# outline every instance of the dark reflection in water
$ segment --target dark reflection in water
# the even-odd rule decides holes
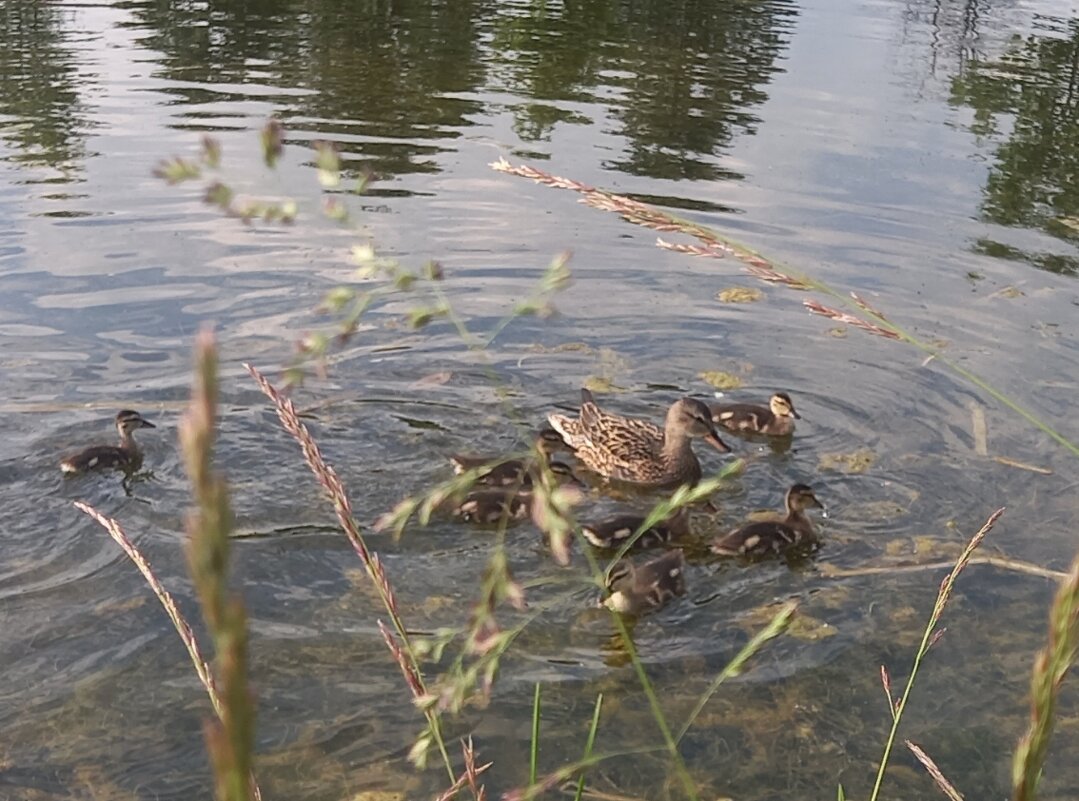
[[[4,3],[0,15],[0,135],[12,149],[11,159],[17,163],[65,170],[78,169],[86,155],[85,138],[91,127],[80,94],[86,91],[89,76],[77,73],[70,34],[65,28],[64,19],[72,13],[50,3],[16,3]]]
[[[984,191],[983,213],[988,220],[1002,225],[1035,228],[1079,244],[1079,99],[1079,20],[1039,17],[1031,34],[1015,37],[1001,57],[972,61],[952,83],[952,102],[970,107],[975,114],[970,129],[979,136],[1001,141],[992,156],[993,162]],[[984,239],[975,245],[980,253],[1024,261],[1040,269],[1068,275],[1079,275],[1079,256],[1047,252]]]
[[[572,103],[607,103],[626,150],[607,164],[610,168],[649,177],[703,179],[739,176],[713,162],[739,133],[752,133],[758,120],[750,110],[768,98],[763,89],[775,74],[795,7],[782,0],[759,2],[577,2],[564,5],[489,2],[311,3],[290,2],[182,4],[132,4],[131,11],[147,34],[141,44],[165,53],[159,77],[196,84],[169,89],[185,107],[218,101],[254,82],[306,90],[281,115],[298,127],[312,126],[341,143],[347,162],[386,174],[437,172],[446,140],[462,135],[486,106],[475,93],[502,90],[528,99],[510,101],[515,131],[524,141],[546,141],[558,124],[588,125],[598,121]],[[208,93],[204,85],[231,87]]]

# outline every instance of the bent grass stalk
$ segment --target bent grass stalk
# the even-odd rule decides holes
[[[943,629],[936,628],[954,589],[955,582],[970,560],[972,555],[1004,512],[1003,507],[994,512],[971,539],[956,561],[950,573],[942,580],[934,606],[912,665],[904,690],[899,698],[890,702],[891,727],[886,740],[872,792],[868,801],[876,801],[881,789],[885,772],[888,766],[900,723],[911,696],[917,675],[924,657],[943,634]],[[886,669],[882,668],[882,681],[891,700],[890,681]]]
[[[142,574],[147,584],[155,594],[172,623],[185,647],[198,677],[206,691],[216,715],[221,719],[223,712],[223,705],[216,688],[212,671],[209,664],[202,654],[193,630],[182,614],[168,590],[163,586],[153,571],[149,561],[127,536],[118,521],[103,514],[90,505],[82,501],[75,501],[74,506],[92,518],[106,530]]]
[[[662,232],[676,232],[697,238],[705,247],[672,245],[659,238],[658,246],[695,255],[721,258],[730,254],[744,264],[746,272],[763,281],[821,293],[869,317],[872,323],[811,300],[804,302],[809,312],[844,320],[862,329],[886,338],[905,342],[933,357],[949,369],[976,386],[1039,429],[1074,456],[1079,457],[1079,446],[1007,395],[962,366],[943,355],[941,349],[919,338],[891,321],[855,293],[844,294],[822,281],[773,262],[750,248],[705,226],[684,219],[634,200],[563,177],[549,174],[527,165],[512,165],[503,158],[489,165],[496,171],[529,179],[547,186],[579,192],[585,205],[618,214],[628,222]]]
[[[270,400],[283,427],[300,445],[305,461],[333,504],[340,526],[363,564],[376,589],[393,626],[400,649],[391,648],[391,653],[407,675],[412,677],[423,696],[429,695],[410,636],[399,613],[395,592],[377,555],[369,549],[352,512],[351,504],[344,486],[333,467],[325,461],[317,444],[307,428],[298,417],[292,400],[282,395],[259,370],[249,364],[244,365],[262,391]],[[428,733],[438,749],[451,782],[457,780],[445,745],[437,709],[429,705],[423,705],[422,711],[428,723]],[[415,749],[413,753],[422,764],[423,754]],[[400,661],[402,655],[407,661],[407,666]],[[409,681],[411,691],[416,692]]]

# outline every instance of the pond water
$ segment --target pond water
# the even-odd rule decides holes
[[[200,728],[210,709],[173,630],[137,572],[103,531],[71,505],[81,498],[120,520],[192,619],[198,618],[182,549],[189,493],[174,434],[188,390],[193,333],[213,321],[223,350],[219,464],[230,478],[237,521],[235,578],[250,612],[261,784],[266,798],[341,799],[379,790],[430,798],[447,784],[441,770],[412,771],[406,753],[422,725],[375,625],[384,612],[313,480],[241,364],[249,360],[276,374],[304,333],[332,324],[314,311],[327,290],[354,278],[348,248],[362,241],[413,270],[438,259],[447,298],[468,330],[484,335],[534,289],[555,254],[569,249],[573,284],[554,298],[557,316],[515,320],[480,354],[444,319],[416,331],[401,322],[424,290],[384,295],[320,379],[295,395],[364,522],[449,475],[449,452],[514,450],[556,406],[572,407],[584,382],[605,388],[604,406],[658,420],[678,394],[713,395],[702,374],[721,370],[741,379],[735,400],[789,390],[804,418],[789,449],[731,437],[747,469],[717,494],[718,515],[695,513],[685,597],[633,625],[633,639],[671,721],[678,722],[779,600],[800,598],[802,623],[714,696],[681,748],[703,798],[834,798],[837,781],[855,798],[867,795],[888,725],[878,666],[903,680],[943,571],[829,577],[825,570],[948,559],[997,506],[1009,507],[985,549],[1062,570],[1076,551],[1074,462],[1067,450],[936,358],[804,311],[806,293],[754,281],[734,261],[697,258],[655,247],[656,233],[578,203],[578,196],[491,171],[499,156],[643,200],[725,234],[842,292],[857,291],[896,322],[1076,441],[1074,403],[1079,377],[1079,11],[1072,2],[754,0],[706,2],[140,2],[6,4],[0,13],[0,491],[0,708],[0,798],[188,799],[212,792]],[[595,610],[579,552],[568,570],[555,565],[531,527],[508,533],[507,555],[538,613],[505,659],[490,703],[451,720],[448,735],[474,734],[492,794],[526,782],[533,685],[544,684],[542,774],[580,756],[597,692],[606,698],[597,749],[607,752],[657,745],[660,736],[610,620]],[[975,565],[963,577],[901,733],[923,746],[968,798],[1006,796],[1011,752],[1025,724],[1029,665],[1044,636],[1051,580]],[[399,540],[373,534],[411,628],[420,632],[465,623],[495,536],[442,519]],[[806,566],[721,564],[696,546],[755,510],[777,507],[792,481],[810,482],[829,507],[821,552]],[[205,133],[223,145],[222,180],[248,196],[296,199],[296,225],[244,224],[203,203],[201,185],[168,186],[151,174],[164,157],[196,154]],[[111,438],[114,412],[130,406],[159,426],[140,433],[151,475],[126,494],[117,475],[62,479],[56,462],[73,448]],[[680,796],[668,758],[652,753],[606,760],[587,777],[594,798]],[[322,215],[311,141],[335,142],[349,176],[374,175],[343,226]],[[1049,798],[1076,786],[1074,716],[1067,702],[1043,785]],[[907,753],[897,754],[883,798],[932,797],[931,781]],[[285,124],[287,145],[276,171],[262,165],[257,133],[272,115]],[[721,302],[717,293],[737,286],[763,290],[755,303]],[[981,409],[987,422],[987,454],[971,425]],[[585,510],[613,509],[612,500],[592,495]],[[698,447],[708,473],[724,461]]]

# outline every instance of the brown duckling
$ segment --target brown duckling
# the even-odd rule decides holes
[[[777,392],[771,396],[768,407],[752,404],[717,404],[711,406],[712,421],[733,431],[748,432],[780,437],[791,435],[795,428],[794,419],[801,419],[789,395],[784,392]]]
[[[449,457],[455,473],[459,475],[468,470],[487,467],[491,468],[476,478],[476,484],[494,487],[522,486],[526,487],[532,485],[535,466],[533,460],[528,458],[499,460],[498,457],[489,457],[477,455],[454,454]],[[554,429],[544,428],[539,433],[535,441],[535,448],[546,458],[548,467],[558,481],[580,484],[571,467],[563,462],[550,459],[553,451],[567,448],[560,435]]]
[[[752,522],[737,528],[715,540],[710,549],[719,555],[756,557],[782,553],[789,550],[816,544],[816,534],[812,523],[804,511],[810,507],[825,509],[810,487],[804,484],[795,484],[787,491],[785,499],[786,515],[782,520]]]
[[[529,490],[517,491],[502,489],[480,489],[470,492],[454,510],[453,514],[466,521],[484,524],[496,524],[504,519],[510,522],[517,522],[530,516],[533,496]]]
[[[646,521],[646,515],[620,514],[601,520],[582,525],[582,533],[594,547],[610,549],[619,547],[633,535]],[[658,521],[643,531],[630,549],[643,549],[668,544],[687,535],[689,531],[689,509],[683,506],[664,519]]]
[[[625,482],[654,487],[694,484],[701,479],[700,464],[690,444],[693,438],[703,438],[724,454],[731,450],[717,435],[708,407],[700,401],[687,397],[676,401],[668,411],[663,429],[648,421],[611,414],[600,409],[588,389],[582,389],[582,404],[578,418],[552,413],[547,417],[551,425],[574,451],[580,461],[599,475]]]
[[[668,552],[652,560],[636,566],[627,560],[620,560],[612,569],[606,578],[606,588],[610,594],[599,603],[613,611],[633,616],[659,609],[673,598],[686,594],[683,550],[677,549]]]
[[[121,469],[127,471],[137,470],[142,460],[142,453],[133,436],[135,430],[141,428],[155,428],[156,426],[143,418],[134,410],[121,410],[114,420],[120,436],[119,446],[107,445],[93,446],[60,461],[60,470],[66,474],[74,474],[96,469]]]

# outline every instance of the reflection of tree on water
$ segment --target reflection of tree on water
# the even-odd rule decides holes
[[[774,62],[785,47],[784,30],[796,9],[782,2],[713,3],[660,0],[623,4],[580,1],[566,4],[560,17],[538,12],[521,16],[499,16],[495,40],[495,70],[512,89],[538,99],[610,103],[612,116],[622,124],[617,133],[627,140],[625,152],[607,165],[614,169],[652,177],[710,179],[730,175],[712,161],[738,133],[753,133],[758,119],[748,109],[768,99],[762,88],[779,69]],[[576,114],[535,102],[515,109],[518,133],[524,138],[545,139],[556,122],[591,122]],[[614,99],[604,97],[613,88],[617,93]]]
[[[311,90],[307,93],[274,98],[283,106],[279,113],[285,121],[300,118],[299,126],[316,129],[319,136],[339,141],[346,164],[361,161],[380,173],[395,174],[439,171],[433,158],[441,149],[433,140],[451,138],[457,129],[471,125],[469,117],[481,110],[478,101],[446,95],[477,91],[485,75],[479,63],[479,40],[474,21],[481,9],[477,2],[447,4],[423,0],[373,3],[284,0],[245,2],[210,0],[209,9],[166,2],[132,9],[141,26],[152,31],[142,44],[165,53],[160,77],[209,85],[229,84],[228,93],[243,94],[242,83]],[[181,86],[173,89],[185,104],[220,100],[217,93]]]
[[[11,119],[0,124],[0,136],[12,146],[11,160],[22,164],[72,169],[85,157],[84,137],[91,124],[84,117],[76,86],[87,78],[77,76],[74,56],[63,47],[62,15],[71,13],[46,3],[13,3],[4,4],[0,21],[0,114]]]
[[[713,161],[738,133],[752,133],[758,120],[748,109],[767,99],[761,88],[779,69],[774,63],[786,44],[784,28],[795,11],[788,0],[732,0],[718,3],[699,0],[644,0],[628,3],[605,0],[569,0],[564,4],[509,4],[488,0],[449,4],[425,0],[355,3],[308,0],[209,0],[207,4],[161,3],[133,6],[132,13],[151,34],[141,44],[164,53],[162,76],[185,83],[172,88],[187,103],[217,101],[217,93],[190,88],[191,82],[237,85],[254,82],[315,91],[289,99],[283,117],[301,117],[325,136],[362,137],[346,147],[379,171],[395,174],[438,170],[436,140],[453,137],[490,103],[477,92],[506,90],[529,100],[512,105],[518,136],[531,142],[546,139],[557,124],[593,124],[587,113],[563,105],[574,102],[608,105],[626,143],[625,152],[610,163],[614,169],[657,177],[710,179],[725,174]]]
[[[998,60],[972,63],[966,72],[952,81],[952,103],[970,106],[974,112],[973,132],[982,137],[1006,137],[997,149],[984,192],[982,211],[989,221],[1002,225],[1040,228],[1053,235],[1079,243],[1079,233],[1069,221],[1079,214],[1079,79],[1079,19],[1064,22],[1040,18],[1038,34],[1014,38],[1006,53]],[[1079,275],[1079,257],[1032,252],[987,240],[977,246],[984,252],[1023,260],[1038,267],[1060,273]],[[999,123],[1001,115],[1011,115],[1011,128]]]

